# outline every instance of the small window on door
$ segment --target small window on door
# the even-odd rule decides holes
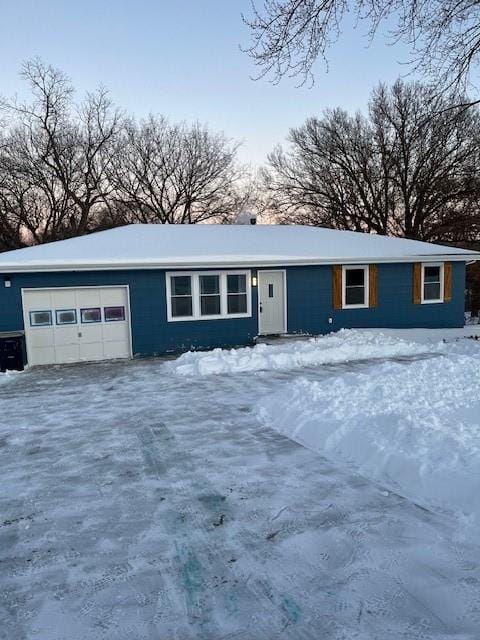
[[[125,320],[125,308],[122,306],[117,306],[113,307],[104,307],[104,316],[105,322],[116,322]]]
[[[60,310],[56,310],[56,325],[63,325],[76,324],[77,320],[77,314],[75,309],[64,309]]]
[[[30,326],[35,327],[48,326],[52,326],[52,312],[49,310],[43,310],[39,311],[31,311],[29,314],[30,322]]]
[[[97,323],[101,323],[101,308],[84,308],[80,310],[81,322],[84,324]]]

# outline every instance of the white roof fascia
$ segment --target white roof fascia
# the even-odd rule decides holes
[[[480,255],[477,253],[465,254],[439,254],[417,255],[390,258],[380,257],[335,258],[323,259],[319,258],[277,259],[230,259],[217,256],[195,261],[137,261],[133,260],[128,262],[93,262],[77,263],[73,262],[59,263],[31,264],[25,263],[0,265],[0,274],[17,273],[81,271],[100,271],[174,269],[236,268],[251,268],[301,266],[316,266],[340,264],[381,264],[448,261],[459,262],[475,262],[480,260]]]

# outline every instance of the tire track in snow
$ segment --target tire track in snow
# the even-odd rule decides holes
[[[219,547],[230,560],[238,555],[238,542],[233,546],[228,543],[226,532],[235,519],[227,496],[219,495],[207,477],[203,475],[202,482],[183,480],[176,488],[176,492],[190,497],[183,506],[182,514],[160,518],[165,532],[176,537],[176,560],[181,581],[176,584],[184,591],[186,611],[191,625],[209,638],[220,637],[226,625],[232,627],[232,633],[246,633],[252,625],[255,629],[255,638],[271,639],[272,624],[281,632],[297,624],[301,617],[301,609],[288,594],[278,592],[266,578],[245,577],[235,571],[234,563],[218,556]],[[142,429],[139,435],[146,471],[162,480],[169,468],[168,457],[176,458],[181,454],[188,467],[195,467],[195,460],[182,448],[163,422],[153,429]],[[259,542],[246,530],[235,523],[236,535],[243,540],[242,560],[247,557],[246,548],[254,548]],[[218,597],[215,592],[219,589],[222,602],[221,610],[225,611],[227,619],[221,626],[213,622],[218,615]],[[160,454],[158,445],[168,442],[168,446],[162,449],[164,456]],[[258,559],[252,556],[249,563],[256,566]],[[189,532],[195,528],[195,542]],[[259,616],[251,614],[260,608]],[[250,620],[245,630],[245,619]],[[302,638],[298,629],[296,637]],[[198,496],[193,503],[191,496]]]

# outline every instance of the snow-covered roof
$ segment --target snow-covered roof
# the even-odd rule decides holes
[[[70,270],[176,268],[259,266],[286,266],[290,265],[377,262],[400,262],[444,260],[465,261],[480,259],[480,253],[417,241],[360,233],[302,226],[258,225],[139,225],[125,226],[80,237],[12,251],[0,254],[0,273]]]

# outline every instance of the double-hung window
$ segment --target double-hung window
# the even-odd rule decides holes
[[[343,275],[342,308],[363,308],[369,306],[369,266],[350,265],[352,266],[343,266]]]
[[[209,271],[207,272],[179,272],[166,274],[167,312],[168,321],[195,320],[201,320],[251,316],[251,306],[250,271]]]
[[[220,275],[216,274],[209,274],[207,275],[199,275],[200,295],[200,314],[203,316],[221,315],[221,303],[220,280]]]
[[[444,277],[443,264],[424,264],[422,267],[422,303],[439,303],[443,302]]]
[[[246,274],[227,274],[227,314],[246,314],[248,309],[247,290],[247,278]]]
[[[170,287],[169,305],[170,311],[171,318],[189,318],[193,316],[193,303],[192,280],[192,275],[172,275],[169,279]]]

